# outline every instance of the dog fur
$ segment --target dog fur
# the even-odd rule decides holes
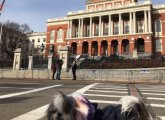
[[[96,111],[95,118],[95,120],[149,120],[150,118],[150,116],[143,102],[139,98],[132,96],[124,96],[124,97],[120,99],[119,103],[121,104],[117,105],[109,105],[100,110]],[[100,117],[101,116],[103,117]]]
[[[50,120],[93,120],[94,116],[95,110],[94,106],[89,102],[89,100],[82,95],[78,94],[73,94],[69,96],[67,96],[62,93],[60,93],[53,101],[49,106],[48,110],[47,111],[47,119]]]
[[[92,104],[87,98],[82,95],[78,94],[73,94],[69,96],[67,96],[62,93],[59,93],[61,94],[57,96],[49,106],[48,110],[47,111],[47,119],[50,120],[149,120],[150,118],[149,114],[142,100],[136,97],[132,96],[124,96],[124,97],[120,99],[119,103],[121,104],[117,105],[109,105],[105,107],[102,109],[97,109],[96,105]]]

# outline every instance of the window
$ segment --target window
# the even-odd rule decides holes
[[[106,23],[104,25],[104,32],[103,33],[104,35],[108,35],[108,28],[109,30],[108,25],[110,24]]]
[[[114,35],[120,34],[119,33],[119,22],[114,22]]]
[[[96,24],[96,31],[95,36],[98,36],[99,34],[99,24]]]
[[[125,21],[124,24],[124,34],[128,34],[129,32],[129,24],[130,22],[129,21]]]
[[[90,31],[90,26],[88,24],[87,29],[87,36],[85,37],[89,37]]]
[[[52,30],[50,33],[50,43],[54,43],[55,34],[55,30]]]
[[[155,32],[156,36],[162,35],[162,25],[161,20],[156,20],[155,23]]]
[[[46,38],[43,38],[43,42],[46,42]]]
[[[57,42],[63,42],[63,30],[61,29],[60,28],[57,32]]]
[[[139,21],[137,22],[138,28],[138,33],[143,33],[144,31],[144,22],[143,21]]]
[[[33,38],[32,40],[33,44],[35,41]]]
[[[162,52],[163,48],[162,47],[162,39],[157,39],[156,42],[156,52]]]
[[[38,39],[38,42],[40,42],[40,39]]]
[[[37,45],[37,49],[41,48],[40,47],[40,45]]]

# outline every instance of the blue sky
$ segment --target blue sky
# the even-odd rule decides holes
[[[20,23],[20,24],[27,23],[34,32],[45,32],[46,30],[46,23],[47,19],[52,18],[65,17],[68,11],[72,11],[83,10],[85,9],[85,1],[87,0],[6,0],[5,6],[4,9],[4,21],[6,21],[8,20]],[[163,0],[153,0],[151,1],[155,4],[165,4],[165,1]],[[2,20],[2,18],[0,18],[1,22]],[[1,2],[4,0],[0,0]]]

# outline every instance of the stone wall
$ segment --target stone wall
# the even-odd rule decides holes
[[[87,80],[106,81],[117,81],[134,82],[142,82],[140,81],[147,82],[156,82],[158,83],[165,82],[165,68],[151,68],[149,69],[78,69],[77,72],[77,80]],[[13,78],[36,79],[50,79],[52,78],[52,74],[51,70],[18,70],[4,69],[0,69],[0,78]],[[68,73],[64,70],[62,70],[61,77],[63,79],[72,79],[72,74],[71,69]]]

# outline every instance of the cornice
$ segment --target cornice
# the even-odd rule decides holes
[[[103,14],[109,12],[109,14],[114,14],[118,13],[122,12],[120,13],[133,12],[145,10],[151,10],[151,5],[153,4],[150,3],[148,4],[139,5],[133,6],[129,6],[116,8],[101,10],[93,11],[89,11],[83,12],[72,14],[68,14],[67,17],[69,18],[77,16],[86,16],[87,15],[92,16],[96,16],[96,14],[105,15]]]

